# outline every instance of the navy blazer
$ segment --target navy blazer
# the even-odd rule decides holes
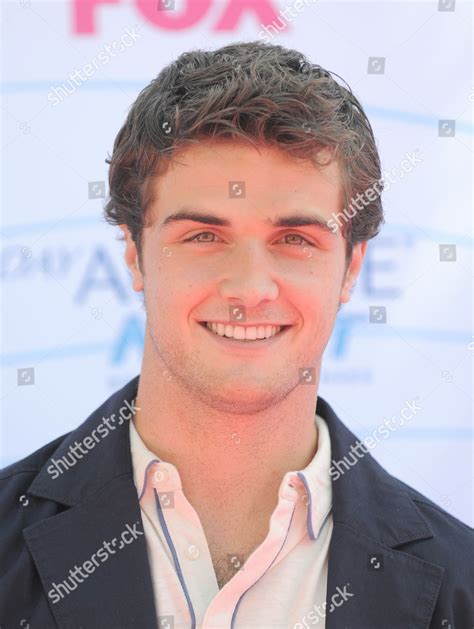
[[[117,416],[126,399],[130,402],[136,397],[139,375],[114,393],[75,430],[62,436],[0,472],[0,629],[130,629],[134,628],[153,629],[158,627],[151,577],[144,535],[137,532],[132,541],[103,562],[73,591],[56,602],[48,594],[53,586],[66,578],[73,566],[83,564],[101,544],[137,523],[143,528],[131,460],[128,420],[113,430],[71,468],[54,479],[47,467],[68,452],[69,446],[91,434],[104,417]],[[326,615],[326,629],[473,629],[474,590],[473,567],[474,531],[421,494],[388,473],[368,453],[332,483],[334,527],[329,549],[327,599],[344,586],[354,596]],[[342,460],[359,440],[339,419],[327,402],[318,396],[316,411],[328,423],[332,460]]]

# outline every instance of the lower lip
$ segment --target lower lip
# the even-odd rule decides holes
[[[259,339],[248,341],[225,337],[219,335],[208,329],[206,325],[197,324],[202,328],[221,345],[229,348],[240,349],[247,351],[256,350],[266,348],[271,346],[278,342],[280,338],[283,338],[292,326],[289,326],[274,336],[266,339]]]

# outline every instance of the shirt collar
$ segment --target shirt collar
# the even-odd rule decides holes
[[[283,479],[282,486],[288,476],[288,482],[295,486],[298,492],[298,496],[307,506],[307,530],[309,538],[313,540],[317,539],[322,528],[332,509],[332,480],[330,474],[331,451],[330,436],[326,421],[319,415],[315,413],[315,421],[318,431],[317,451],[308,465],[303,470],[286,473]]]
[[[315,421],[318,431],[317,451],[308,465],[302,470],[290,471],[285,474],[279,487],[279,496],[295,501],[302,500],[307,508],[307,531],[310,539],[316,540],[332,508],[332,484],[330,474],[331,449],[329,431],[325,420],[315,413]],[[169,491],[182,489],[179,474],[175,466],[169,462],[163,461],[146,447],[135,426],[133,420],[130,420],[130,443],[134,482],[140,500],[144,494],[147,487],[147,482],[150,474],[159,474],[161,481],[166,475],[166,486]]]

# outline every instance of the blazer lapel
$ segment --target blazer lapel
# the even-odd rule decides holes
[[[326,419],[331,438],[333,509],[333,531],[329,549],[326,609],[326,629],[378,629],[385,626],[394,629],[428,629],[440,588],[444,571],[441,567],[411,555],[404,547],[413,541],[427,539],[433,536],[431,529],[400,481],[389,475],[366,450],[357,450],[362,456],[351,455],[359,440],[349,431],[323,399],[318,398],[317,413]],[[349,463],[336,466],[335,462],[344,461]]]
[[[137,493],[133,480],[127,420],[118,425],[119,411],[127,399],[130,404],[136,395],[138,376],[113,395],[76,430],[70,434],[39,473],[29,490],[30,494],[58,502],[69,507],[56,515],[24,529],[23,533],[39,573],[52,612],[59,628],[128,627],[157,627],[157,621],[151,577]],[[110,418],[116,414],[109,426],[116,426],[71,467],[55,479],[47,470],[53,460],[57,461],[69,451],[69,447],[89,436],[102,421],[102,417]]]
[[[441,583],[443,572],[442,568],[405,553],[391,549],[372,538],[367,537],[343,523],[337,522],[334,526],[329,553],[329,560],[326,607],[326,629],[378,629],[386,626],[392,629],[428,629]],[[338,596],[331,599],[338,592]]]

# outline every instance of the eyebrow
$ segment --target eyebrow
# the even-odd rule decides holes
[[[187,221],[197,222],[209,225],[228,227],[232,227],[232,223],[227,219],[215,215],[210,213],[192,209],[183,208],[168,216],[163,222],[162,228],[182,222]],[[334,231],[327,223],[324,219],[316,215],[310,215],[299,213],[294,213],[280,217],[274,220],[267,218],[264,222],[274,227],[280,228],[289,227],[304,227],[306,226],[315,227],[324,232],[334,235]]]

